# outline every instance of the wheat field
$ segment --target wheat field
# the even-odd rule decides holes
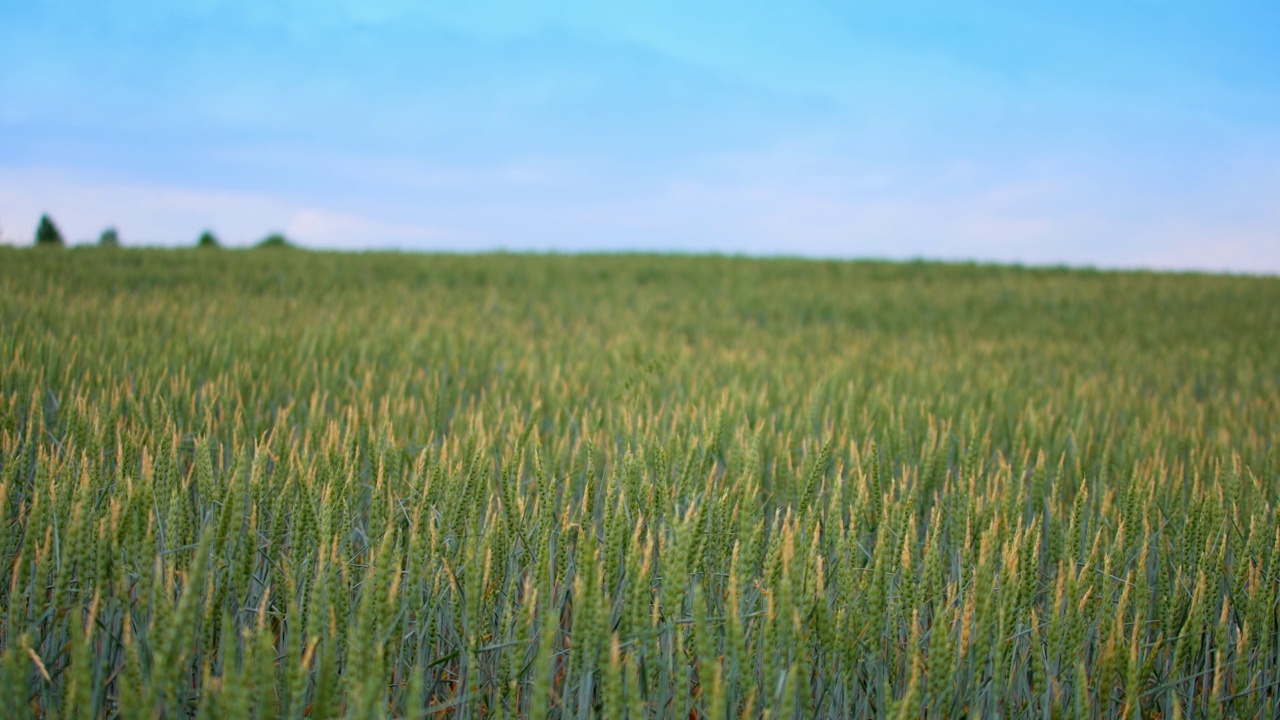
[[[331,254],[284,250],[0,250],[0,704],[12,717],[71,718],[1110,718],[1277,717],[1280,713],[1280,279],[989,266],[711,257]]]

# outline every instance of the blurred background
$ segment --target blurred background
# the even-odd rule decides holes
[[[1277,273],[1280,263],[1280,3],[1119,0],[1049,4],[964,2],[747,2],[541,3],[332,0],[0,1],[0,237],[10,244],[29,244],[41,213],[50,213],[70,243],[94,242],[107,226],[127,245],[191,245],[208,228],[227,246],[248,245],[275,231],[304,247],[353,249],[714,252],[827,257],[912,258]]]

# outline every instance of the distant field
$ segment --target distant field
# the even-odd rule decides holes
[[[50,718],[486,717],[627,718],[1278,717],[1280,711],[1280,279],[966,266],[686,257],[335,255],[286,250],[0,250],[0,709]]]

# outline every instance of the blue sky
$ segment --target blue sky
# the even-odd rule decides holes
[[[472,250],[659,250],[855,257],[967,259],[1280,273],[1280,3],[1135,1],[1048,3],[862,2],[546,3],[317,0],[68,2],[0,0],[0,236],[28,243],[40,213],[49,211],[71,239],[88,241],[113,224],[126,244],[190,244],[206,226],[232,246],[281,230],[310,247]]]

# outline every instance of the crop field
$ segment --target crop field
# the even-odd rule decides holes
[[[328,254],[288,250],[0,250],[0,715],[53,718],[1071,718],[1276,718],[1280,710],[1280,279],[977,266],[705,257]]]

